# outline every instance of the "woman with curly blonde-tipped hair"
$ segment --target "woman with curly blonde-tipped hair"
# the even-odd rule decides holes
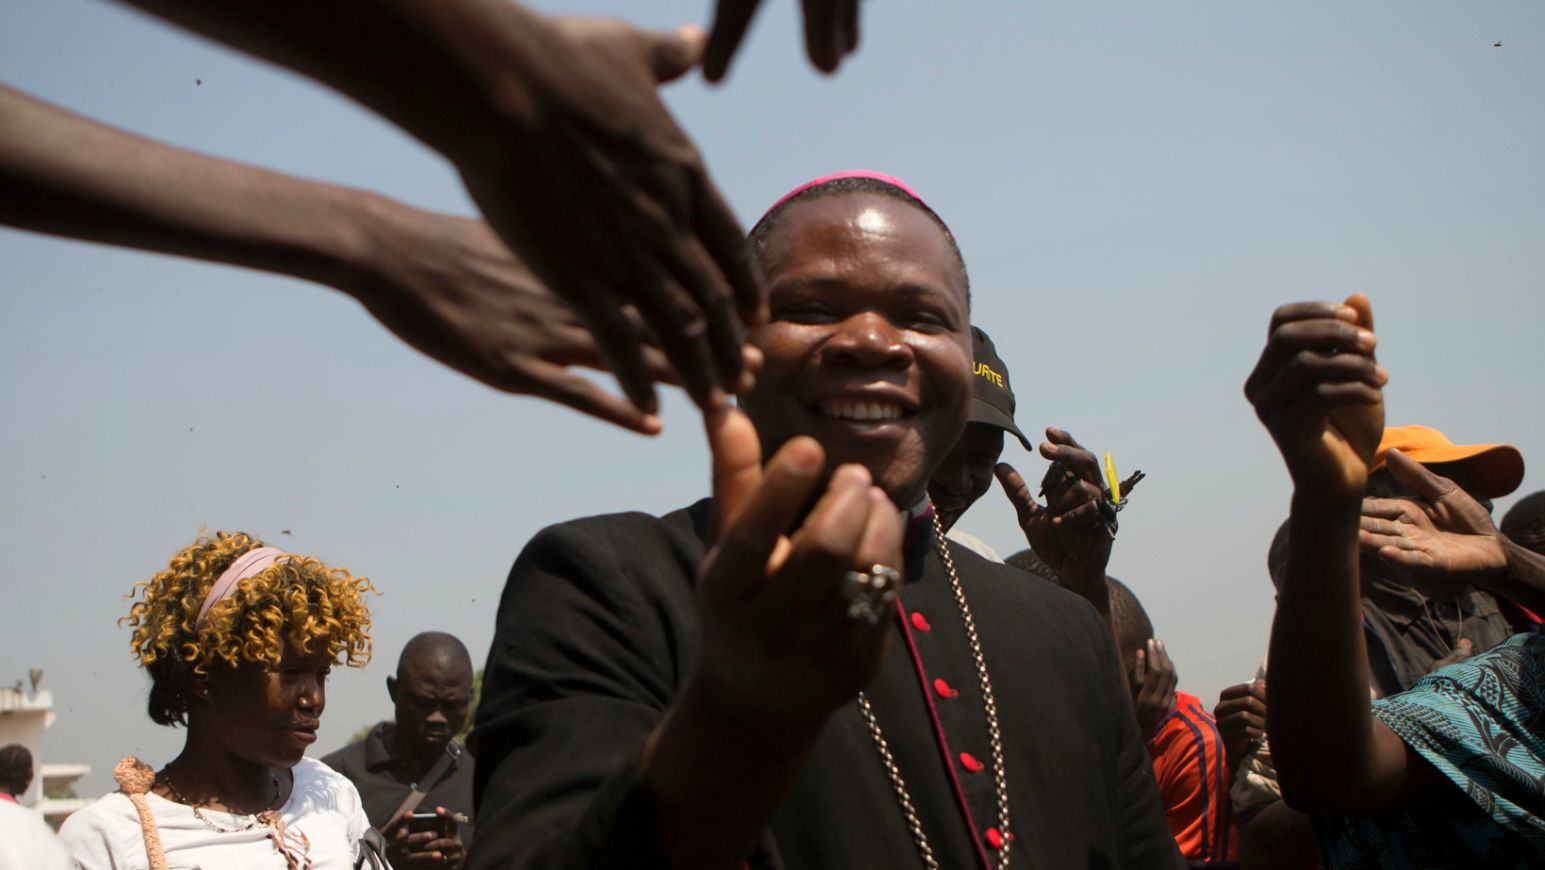
[[[302,757],[314,740],[325,703],[325,681],[333,665],[361,666],[370,658],[370,615],[362,595],[374,590],[368,580],[309,557],[285,553],[242,533],[219,532],[177,552],[166,569],[135,587],[129,616],[134,654],[150,676],[149,715],[154,722],[188,729],[182,752],[157,771],[130,757],[114,771],[121,788],[68,818],[60,834],[81,870],[197,867],[227,870],[331,870],[356,867],[368,822],[353,784],[318,761]]]

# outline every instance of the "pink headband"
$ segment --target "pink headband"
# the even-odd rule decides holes
[[[241,580],[253,577],[281,559],[288,560],[290,556],[277,548],[267,547],[260,547],[244,553],[222,572],[207,594],[196,619],[195,631],[201,631],[205,625],[209,612],[215,604],[233,594]]]
[[[806,190],[833,182],[845,179],[867,179],[881,182],[898,189],[931,211],[920,195],[909,185],[897,177],[869,170],[849,170],[822,176],[797,186],[779,199],[764,213],[763,218]]]

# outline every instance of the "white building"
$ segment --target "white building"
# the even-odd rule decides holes
[[[37,688],[43,674],[40,668],[32,668],[29,685],[20,679],[12,686],[0,687],[0,745],[19,744],[31,751],[34,763],[34,776],[28,790],[18,798],[21,805],[37,808],[55,829],[71,813],[90,802],[82,798],[48,798],[43,795],[70,793],[75,782],[90,771],[89,765],[45,763],[42,747],[44,733],[52,726],[56,718],[51,691]]]

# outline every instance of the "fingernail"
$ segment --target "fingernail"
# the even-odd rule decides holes
[[[1376,368],[1376,373],[1381,382],[1387,382],[1389,378],[1389,372],[1383,365],[1378,365]]]
[[[749,370],[743,370],[740,376],[736,392],[739,393],[746,393],[754,389],[756,382],[756,376]]]
[[[789,467],[791,471],[802,477],[813,477],[819,470],[821,462],[821,457],[817,450],[811,449],[807,446],[803,449],[796,449],[791,452],[789,458]]]
[[[1370,330],[1359,328],[1358,333],[1358,344],[1366,349],[1371,349],[1375,346],[1377,341],[1374,333]]]
[[[867,486],[870,482],[870,475],[868,470],[865,466],[857,464],[845,464],[840,466],[834,476],[834,480],[848,486]]]
[[[1336,318],[1355,322],[1358,318],[1358,312],[1353,308],[1346,305],[1342,305],[1337,308],[1336,313]]]

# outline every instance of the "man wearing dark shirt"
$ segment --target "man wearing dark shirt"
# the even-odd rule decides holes
[[[459,639],[443,632],[424,632],[410,639],[399,659],[396,675],[387,677],[387,688],[395,708],[394,721],[377,723],[363,740],[324,757],[322,761],[351,780],[360,793],[364,809],[373,827],[382,828],[406,799],[415,784],[427,794],[415,813],[434,812],[439,808],[466,821],[451,825],[452,838],[411,835],[404,829],[388,831],[389,858],[395,866],[458,868],[465,848],[470,847],[473,833],[472,758],[464,753],[430,783],[425,781],[465,723],[472,692],[473,671],[469,654]]]
[[[474,736],[481,835],[469,861],[472,868],[903,867],[1176,867],[1179,863],[1108,635],[1093,608],[1073,594],[946,543],[926,498],[926,482],[964,430],[972,397],[968,283],[958,248],[944,223],[902,182],[869,174],[848,174],[807,184],[779,202],[751,233],[752,250],[769,286],[769,320],[749,335],[765,362],[741,407],[708,415],[715,497],[662,517],[636,513],[587,518],[544,529],[521,552],[503,593]],[[1086,499],[1100,473],[1088,451],[1049,443],[1048,458],[1064,464],[1048,488],[1045,523],[1055,516],[1069,551],[1107,555],[1090,537],[1104,532]]]
[[[1381,696],[1403,691],[1435,668],[1491,648],[1520,629],[1523,616],[1511,602],[1467,584],[1425,582],[1372,553],[1363,559],[1360,586],[1371,673]],[[1368,483],[1367,496],[1376,499],[1409,499],[1419,497],[1397,481],[1382,459],[1393,448],[1442,477],[1448,478],[1489,508],[1489,500],[1510,494],[1523,479],[1523,458],[1512,445],[1456,445],[1436,429],[1414,426],[1386,427]]]

